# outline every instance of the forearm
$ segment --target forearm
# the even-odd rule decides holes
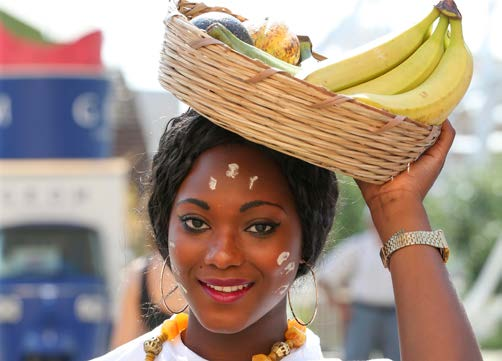
[[[449,278],[448,273],[437,250],[429,246],[416,245],[399,249],[391,257],[390,268],[396,301],[402,357],[403,361],[451,360],[456,361],[466,360],[470,361],[481,360],[479,349],[467,318]],[[373,204],[371,209],[373,218],[382,240],[388,240],[392,234],[403,228],[405,232],[422,230],[429,231],[430,227],[426,213],[421,203],[416,200],[408,199],[402,195],[395,197],[390,195],[378,204]]]

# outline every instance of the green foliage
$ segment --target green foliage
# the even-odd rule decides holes
[[[19,19],[0,9],[0,25],[2,25],[13,34],[17,36],[25,38],[35,42],[44,43],[48,43],[48,42],[42,33],[37,29]]]
[[[494,333],[489,337],[483,340],[481,340],[480,345],[483,349],[501,350],[502,346],[502,323],[499,323],[499,324]]]
[[[427,198],[425,203],[433,228],[441,228],[445,231],[452,253],[452,258],[463,265],[466,284],[467,287],[476,279],[495,241],[502,236],[502,177],[502,159],[494,158],[488,163],[481,166],[474,166],[470,164],[460,166],[456,164],[446,170],[440,178],[441,182],[435,186]]]

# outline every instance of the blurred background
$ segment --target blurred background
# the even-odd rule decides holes
[[[145,3],[127,0],[117,1],[0,0],[0,360],[85,360],[105,352],[110,346],[110,335],[126,277],[122,271],[132,260],[151,252],[151,236],[144,208],[149,164],[167,120],[186,108],[157,83],[157,68],[163,33],[163,19],[167,12],[167,1],[152,0]],[[467,1],[458,0],[457,4],[464,17],[464,36],[475,58],[475,70],[470,89],[451,117],[457,136],[443,173],[425,201],[434,227],[445,229],[452,255],[448,266],[487,360],[502,359],[502,254],[502,25],[502,0]],[[289,1],[220,1],[205,1],[209,5],[227,6],[234,12],[254,20],[268,16],[286,21],[296,33],[310,36],[315,51],[329,57],[393,31],[402,29],[426,15],[434,3],[421,0],[363,0],[330,2],[312,1],[305,6]],[[326,255],[342,245],[346,238],[365,230],[363,201],[355,184],[350,178],[340,175],[342,192],[339,212]],[[320,335],[326,355],[342,356],[344,334],[340,312],[332,308],[321,293],[319,313],[313,327]],[[312,297],[296,296],[307,316],[314,306]]]

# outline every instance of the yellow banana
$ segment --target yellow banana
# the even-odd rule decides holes
[[[441,124],[463,97],[471,81],[473,69],[473,60],[472,55],[464,41],[461,19],[450,19],[451,37],[449,45],[435,70],[421,85],[405,93],[394,95],[386,95],[366,93],[351,95],[359,101],[380,108],[385,109],[395,114],[403,115],[420,122],[434,125]]]
[[[431,24],[439,17],[439,10],[433,7],[433,10],[422,20],[413,26],[397,35],[392,34],[355,49],[340,59],[328,59],[320,62],[313,70],[308,68],[304,69],[299,73],[296,76],[310,83],[325,87],[327,89],[335,92],[366,81],[374,78],[388,71],[404,61],[408,57],[421,45],[428,34]]]
[[[446,31],[448,27],[448,17],[441,15],[439,23],[431,36],[408,58],[402,63],[388,72],[376,78],[350,88],[338,91],[338,93],[347,95],[365,92],[379,94],[397,94],[405,92],[414,88],[427,79],[436,67],[440,60],[444,52],[444,39]]]

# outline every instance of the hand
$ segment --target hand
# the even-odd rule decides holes
[[[409,171],[404,171],[389,181],[381,185],[372,184],[361,181],[356,181],[370,210],[374,224],[383,242],[389,239],[395,232],[402,230],[407,232],[421,230],[430,231],[430,224],[423,203],[425,197],[437,178],[444,164],[445,160],[456,133],[447,119],[443,124],[441,133],[436,143],[425,152],[417,161],[410,165]]]
[[[443,123],[440,135],[436,143],[420,156],[418,160],[410,165],[409,171],[404,171],[389,181],[381,185],[372,184],[361,181],[356,181],[366,202],[371,210],[371,205],[384,199],[389,197],[412,197],[421,203],[432,186],[440,173],[445,161],[446,157],[455,137],[455,131],[448,119]]]

